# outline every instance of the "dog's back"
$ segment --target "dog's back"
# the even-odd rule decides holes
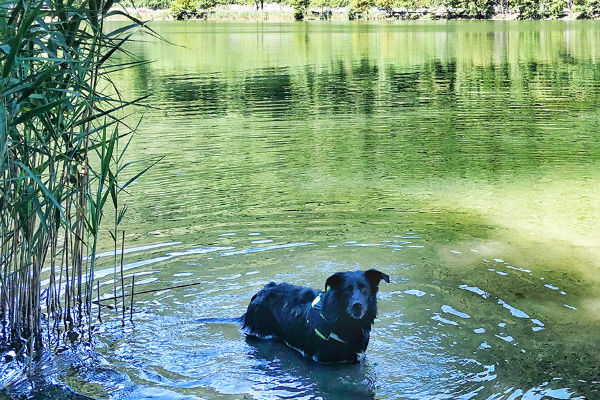
[[[315,299],[318,294],[316,290],[309,288],[291,285],[285,283],[277,284],[270,282],[261,290],[253,296],[249,305],[246,313],[243,318],[243,325],[242,330],[247,334],[263,338],[270,338],[275,337],[282,338],[304,327],[302,320],[297,317],[304,313],[308,305]]]

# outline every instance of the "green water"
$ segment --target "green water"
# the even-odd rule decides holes
[[[600,289],[600,105],[600,24],[594,21],[546,22],[424,22],[395,24],[311,23],[280,24],[161,22],[151,26],[171,44],[145,36],[127,48],[140,59],[153,61],[142,68],[125,71],[114,77],[127,98],[153,93],[146,110],[138,109],[130,120],[145,115],[130,152],[131,160],[165,158],[131,187],[126,232],[128,249],[159,242],[166,245],[126,253],[126,284],[136,274],[136,291],[194,282],[197,286],[136,296],[134,323],[123,328],[115,311],[106,310],[95,350],[101,362],[57,373],[58,379],[85,394],[115,398],[318,399],[488,398],[493,399],[600,398]],[[379,313],[365,358],[360,364],[340,367],[316,365],[276,342],[247,342],[234,325],[204,325],[195,320],[202,317],[236,317],[243,313],[251,296],[271,279],[320,288],[333,271],[377,268],[389,274],[393,282],[380,285]],[[110,259],[99,272],[105,298],[114,291]]]

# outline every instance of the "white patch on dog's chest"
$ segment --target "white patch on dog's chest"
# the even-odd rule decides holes
[[[332,332],[331,332],[329,336],[329,338],[330,338],[342,343],[347,344],[347,342],[340,338],[336,333]]]

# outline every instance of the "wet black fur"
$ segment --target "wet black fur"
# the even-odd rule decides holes
[[[338,272],[328,278],[325,285],[326,291],[321,294],[321,312],[335,334],[346,343],[341,342],[331,337],[327,340],[321,338],[314,332],[315,324],[307,322],[309,313],[316,312],[310,305],[321,291],[306,287],[295,286],[285,283],[277,284],[272,281],[252,297],[246,313],[242,316],[243,332],[249,335],[261,338],[276,338],[319,362],[356,362],[359,354],[364,352],[368,346],[371,328],[377,313],[376,296],[380,279],[389,282],[389,276],[379,271],[373,269],[366,271]]]

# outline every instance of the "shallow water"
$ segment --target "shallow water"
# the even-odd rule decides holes
[[[128,48],[142,59],[157,61],[116,76],[128,97],[154,93],[130,152],[132,160],[166,157],[132,187],[126,226],[125,289],[129,293],[132,273],[136,278],[136,292],[190,283],[197,285],[136,296],[133,320],[122,327],[119,311],[105,309],[92,358],[68,369],[59,357],[47,375],[90,397],[132,398],[383,399],[416,398],[564,399],[600,397],[599,337],[600,161],[600,26],[594,22],[545,22],[466,22],[379,24],[156,23],[152,27],[177,47],[145,36]],[[234,324],[204,324],[200,317],[239,317],[253,294],[271,280],[320,288],[333,271],[378,268],[391,276],[391,284],[380,284],[379,313],[364,360],[357,365],[333,366],[314,364],[280,343],[246,340]],[[105,299],[114,293],[111,252],[104,254],[97,272]],[[17,386],[23,381],[16,375],[3,380]]]

